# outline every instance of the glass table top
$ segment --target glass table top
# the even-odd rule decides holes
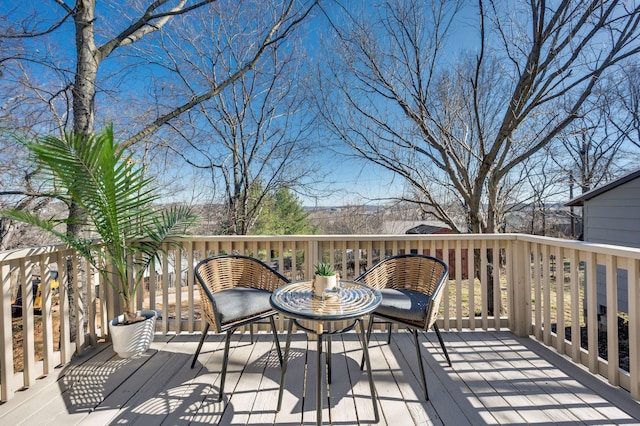
[[[382,297],[379,291],[357,282],[341,280],[336,290],[325,291],[322,297],[313,296],[312,281],[308,280],[290,283],[275,290],[271,296],[271,303],[274,309],[294,318],[321,321],[334,321],[358,318],[370,313],[376,309],[381,301]]]

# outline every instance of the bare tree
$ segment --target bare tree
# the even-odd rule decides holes
[[[61,135],[66,123],[71,100],[66,96],[69,85],[64,80],[65,73],[47,54],[40,57],[18,36],[0,39],[0,152],[2,152],[2,164],[0,168],[0,208],[23,209],[41,213],[51,203],[50,199],[42,198],[32,165],[26,159],[19,140],[34,137],[44,130]],[[40,245],[51,241],[43,233],[5,218],[0,218],[0,250],[12,249],[32,245]],[[8,23],[0,18],[0,27],[10,35],[17,35],[27,31],[27,23],[21,31],[7,27]],[[50,46],[45,43],[41,48],[49,52]],[[28,70],[36,68],[38,72],[31,74]]]
[[[549,174],[557,174],[557,180],[564,182],[564,193],[571,199],[616,178],[632,169],[636,169],[640,145],[633,140],[638,136],[637,119],[633,110],[638,91],[633,77],[635,73],[628,68],[635,68],[632,64],[621,68],[617,76],[627,76],[621,80],[617,78],[606,79],[603,84],[585,104],[584,113],[567,127],[567,131],[551,144],[548,154],[555,164],[555,171],[549,170]],[[575,221],[579,219],[571,206],[572,236],[577,236],[578,232],[575,228]]]
[[[93,132],[96,120],[96,97],[100,87],[107,98],[113,95],[98,77],[101,69],[105,68],[106,80],[114,75],[144,77],[138,69],[164,63],[167,59],[154,50],[144,63],[125,60],[136,51],[134,47],[146,41],[151,47],[161,34],[181,31],[171,24],[180,24],[179,18],[213,10],[209,24],[221,26],[229,17],[223,14],[228,11],[224,6],[216,7],[217,0],[139,0],[131,3],[126,11],[108,8],[96,9],[96,0],[78,0],[74,2],[55,0],[50,10],[47,5],[27,3],[16,5],[3,20],[0,29],[0,41],[20,40],[35,49],[31,51],[16,48],[0,57],[4,75],[7,67],[13,64],[17,67],[27,63],[40,65],[30,69],[32,74],[45,67],[58,70],[70,84],[61,86],[63,92],[70,89],[71,111],[73,118],[72,130],[82,133]],[[186,99],[171,105],[162,105],[151,120],[134,127],[136,131],[123,142],[129,146],[144,139],[174,119],[215,96],[254,67],[265,53],[280,46],[294,30],[315,7],[316,1],[276,0],[270,2],[248,1],[242,2],[242,8],[262,13],[261,27],[255,27],[253,42],[242,60],[229,67],[226,74],[211,75],[208,84]],[[43,47],[54,38],[61,50],[75,46],[75,68],[62,66],[55,57],[57,50]],[[234,42],[232,33],[223,41],[229,44]],[[108,67],[104,67],[108,58],[115,58]],[[174,84],[189,83],[178,79]],[[66,52],[63,57],[68,60],[70,55]],[[74,31],[70,31],[69,24],[73,24]],[[72,206],[70,215],[76,214]],[[71,234],[78,231],[70,228]]]
[[[640,149],[640,65],[630,60],[625,66],[620,69],[621,78],[611,82],[609,88],[615,97],[614,103],[619,107],[615,111],[616,115],[611,115],[611,123],[619,130],[620,134],[624,136],[625,140],[632,144],[636,149]]]
[[[0,169],[0,209],[14,209],[27,210],[39,213],[43,212],[51,203],[52,199],[39,197],[40,192],[39,185],[34,172],[24,160],[15,139],[0,137],[0,152],[2,152],[3,163]],[[6,218],[0,217],[0,251],[29,246],[41,245],[51,240],[45,238],[44,234],[21,224],[12,221]],[[10,188],[24,188],[18,191]]]
[[[610,109],[607,105],[603,105],[582,116],[572,124],[556,146],[562,150],[555,150],[551,156],[558,165],[568,182],[577,185],[576,189],[583,193],[606,182],[619,175],[625,168],[620,157],[627,153],[623,146],[627,136],[613,125],[617,120],[613,117]]]
[[[286,50],[277,49],[275,45],[270,46],[255,65],[209,99],[192,108],[189,112],[171,123],[170,128],[161,133],[167,147],[194,168],[209,171],[210,202],[220,201],[227,209],[220,232],[232,234],[245,234],[249,232],[262,208],[266,196],[283,188],[304,191],[315,170],[313,153],[317,146],[310,137],[314,122],[305,98],[308,78],[305,74],[303,61],[306,55],[300,43],[290,43]],[[252,47],[265,18],[258,10],[241,12],[239,4],[230,3],[224,15],[229,17],[220,27],[212,28],[205,23],[211,18],[202,14],[202,22],[185,24],[181,33],[163,37],[162,46],[170,61],[165,64],[168,72],[176,73],[185,83],[183,96],[189,98],[211,85],[218,76],[231,75],[238,63],[246,63],[254,54]],[[202,36],[212,43],[195,46],[190,41]],[[226,41],[232,34],[234,39],[232,44]]]
[[[96,99],[111,99],[120,110],[130,106],[121,92],[128,90],[134,92],[139,89],[140,84],[130,87],[130,78],[143,80],[149,75],[142,70],[168,60],[156,51],[142,63],[131,60],[138,46],[145,43],[152,47],[161,34],[181,30],[171,25],[180,22],[177,18],[206,11],[222,1],[210,0],[135,0],[126,4],[126,10],[110,4],[98,9],[96,0],[53,0],[52,3],[18,2],[0,21],[0,42],[4,46],[11,42],[13,48],[0,53],[0,64],[4,78],[10,70],[24,69],[24,73],[14,72],[23,80],[30,83],[41,70],[53,70],[62,76],[62,84],[47,84],[46,80],[37,87],[48,86],[50,94],[44,90],[43,101],[70,100],[71,109],[59,114],[59,127],[67,130],[68,115],[73,116],[71,128],[75,133],[84,134],[93,132],[97,118]],[[123,146],[129,147],[147,138],[178,117],[215,96],[254,67],[266,52],[278,48],[315,7],[316,0],[274,0],[269,2],[255,1],[242,2],[243,7],[260,10],[264,15],[263,26],[255,31],[255,39],[243,62],[234,63],[227,74],[213,75],[209,85],[185,99],[180,99],[174,104],[158,106],[149,120],[130,128],[136,131],[125,140]],[[226,18],[223,8],[217,8],[209,25],[222,25]],[[77,236],[81,231],[80,225],[69,225],[66,232],[71,236]],[[69,218],[78,217],[83,213],[74,205],[69,205]],[[68,291],[70,302],[74,302],[73,291]],[[226,42],[233,44],[233,35],[229,34]],[[189,82],[177,80],[174,85],[185,84]],[[158,100],[153,89],[151,99]],[[13,94],[9,92],[2,95],[10,98]]]
[[[560,207],[566,199],[566,184],[567,178],[559,169],[553,160],[556,155],[550,145],[523,163],[522,172],[518,178],[523,184],[518,186],[519,192],[517,196],[518,202],[511,210],[511,226],[503,229],[507,232],[524,232],[536,235],[543,235],[556,236],[564,230],[558,228],[558,219],[567,218],[566,212],[561,211]],[[523,218],[519,222],[517,218]]]
[[[475,8],[476,24],[456,22],[460,6],[450,1],[432,2],[391,0],[364,11],[344,8],[342,18],[348,22],[348,32],[336,28],[337,38],[331,43],[341,55],[330,66],[324,82],[336,91],[320,100],[320,110],[333,133],[353,148],[355,154],[383,166],[404,178],[420,197],[407,199],[425,206],[425,211],[458,231],[495,232],[503,214],[502,197],[513,189],[507,184],[510,175],[514,186],[523,161],[542,149],[563,132],[581,114],[581,109],[604,74],[620,62],[640,52],[639,35],[640,6],[633,2],[616,1],[513,2],[477,1]],[[462,52],[458,59],[447,51],[447,37],[455,23],[478,41],[467,40],[468,53]],[[467,214],[467,223],[460,224],[448,214],[451,203],[457,203]],[[335,109],[342,109],[344,114],[334,115]]]
[[[321,230],[321,233],[339,235],[353,235],[380,234],[383,226],[384,213],[384,209],[378,209],[374,211],[370,211],[364,206],[357,206],[344,206],[331,211],[316,215],[315,221]]]

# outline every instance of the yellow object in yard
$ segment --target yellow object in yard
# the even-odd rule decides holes
[[[37,280],[37,289],[35,285],[34,286],[34,310],[42,310],[42,287],[41,282],[39,276],[34,276],[34,284]],[[51,294],[57,294],[59,290],[58,275],[58,271],[51,271],[50,288]]]
[[[33,295],[33,307],[34,311],[42,311],[42,284],[40,275],[32,275],[31,283]],[[12,314],[19,315],[22,313],[22,288],[19,284],[16,298],[12,304]],[[59,292],[58,271],[53,269],[51,272],[51,277],[49,281],[51,294],[54,295]]]

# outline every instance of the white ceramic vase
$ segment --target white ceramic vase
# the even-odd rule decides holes
[[[334,290],[337,286],[337,275],[327,276],[315,275],[313,287],[315,297],[322,297],[325,290]]]
[[[114,351],[122,358],[128,358],[142,354],[148,350],[153,340],[155,332],[155,324],[157,313],[153,310],[142,310],[137,313],[146,319],[137,323],[124,325],[117,325],[124,321],[124,315],[121,315],[109,322],[109,331],[111,338]]]

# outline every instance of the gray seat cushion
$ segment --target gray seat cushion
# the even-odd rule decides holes
[[[270,299],[271,293],[265,290],[250,288],[239,287],[231,289],[224,290],[213,295],[220,322],[222,324],[232,323],[247,318],[265,313],[272,310],[270,303]]]
[[[426,319],[426,310],[431,297],[416,291],[409,290],[381,289],[382,299],[381,303],[375,312],[388,317],[406,320],[413,322],[420,322],[424,323]]]

